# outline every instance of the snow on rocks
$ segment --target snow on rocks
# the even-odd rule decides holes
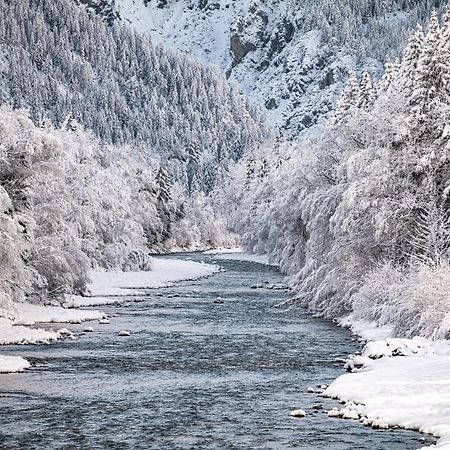
[[[292,410],[290,414],[292,417],[301,418],[306,417],[306,412],[302,409],[294,409],[296,410]]]
[[[110,324],[110,320],[106,318],[102,319],[100,319],[99,322],[99,324]]]
[[[329,416],[327,417],[332,417],[336,418],[341,417],[340,411],[336,408],[332,408],[334,409],[328,411],[327,415]]]
[[[93,327],[87,327],[83,330],[85,331],[83,332],[92,333],[95,331]]]
[[[26,369],[30,367],[30,363],[22,357],[18,356],[6,356],[0,355],[0,373],[12,373],[21,372]]]
[[[75,308],[107,305],[112,304],[119,304],[130,300],[130,298],[125,297],[121,298],[117,297],[85,297],[76,295],[72,295],[67,297],[64,303],[64,308]]]
[[[0,345],[27,344],[48,344],[53,341],[64,338],[73,338],[73,334],[65,328],[58,330],[48,330],[37,328],[29,328],[30,325],[49,323],[80,323],[91,320],[100,320],[106,317],[105,314],[98,311],[74,310],[69,310],[59,307],[36,305],[22,303],[17,305],[17,317],[15,321],[4,319],[0,319]]]
[[[378,429],[397,427],[421,431],[442,438],[438,441],[437,448],[450,449],[450,341],[432,341],[421,338],[412,339],[390,339],[368,343],[362,353],[361,358],[353,358],[352,373],[343,375],[336,380],[323,392],[323,396],[337,398],[346,403],[341,410],[335,408],[328,412],[328,417],[341,417],[355,420],[359,418],[363,424]]]
[[[5,319],[0,319],[0,345],[29,344],[48,344],[53,341],[64,338],[73,338],[73,334],[65,328],[56,331],[54,330],[46,330],[38,328],[31,328],[24,326],[17,326],[12,321]]]
[[[126,337],[131,336],[131,333],[125,330],[123,330],[119,332],[118,335],[122,337]]]

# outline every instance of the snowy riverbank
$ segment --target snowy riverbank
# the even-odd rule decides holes
[[[347,364],[353,373],[343,375],[336,380],[324,391],[323,395],[339,399],[347,404],[338,412],[334,411],[329,414],[334,417],[338,416],[354,420],[359,419],[366,425],[376,428],[397,427],[416,430],[433,435],[440,438],[436,446],[426,448],[450,449],[450,343],[446,341],[433,341],[418,337],[411,339],[391,339],[369,342],[360,356],[356,356]]]
[[[213,255],[216,259],[221,260],[229,260],[238,261],[253,262],[266,265],[277,266],[277,264],[271,263],[267,255],[262,255],[246,253],[244,250],[238,247],[239,248],[225,249],[218,249],[206,251],[205,250],[204,254],[209,255]]]
[[[33,325],[48,323],[81,323],[85,321],[100,320],[106,318],[105,314],[99,311],[91,310],[73,309],[78,307],[96,306],[120,301],[123,296],[145,295],[145,289],[160,288],[182,281],[192,280],[212,275],[220,270],[219,266],[191,261],[155,258],[152,271],[145,272],[94,272],[90,275],[92,281],[89,286],[92,297],[73,296],[67,299],[65,307],[55,306],[32,305],[27,303],[17,304],[17,312],[15,320],[0,319],[0,345],[21,344],[48,344],[53,341],[66,337],[74,338],[72,333],[65,328],[57,330],[50,330],[39,328],[29,328]],[[0,356],[0,373],[19,372],[29,367],[29,362],[18,356]]]

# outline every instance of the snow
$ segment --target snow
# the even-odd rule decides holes
[[[88,310],[78,310],[68,309],[57,306],[46,306],[23,303],[17,305],[18,313],[18,317],[15,321],[15,325],[33,325],[39,323],[81,323],[85,321],[104,319],[106,314],[98,311]]]
[[[47,344],[60,338],[67,334],[67,330],[53,331],[46,331],[48,330],[30,328],[23,326],[17,326],[11,320],[5,319],[0,319],[0,345],[25,344],[33,344],[42,343]]]
[[[393,327],[388,325],[380,326],[375,322],[370,322],[356,319],[351,315],[348,316],[343,318],[338,321],[339,326],[345,327],[350,329],[354,333],[360,336],[367,341],[373,340],[373,341],[386,339],[392,336]]]
[[[441,438],[436,447],[440,449],[450,449],[450,341],[433,341],[418,337],[411,339],[389,339],[382,341],[370,342],[365,348],[360,358],[364,363],[361,368],[340,377],[323,392],[324,396],[336,398],[348,403],[339,411],[335,409],[329,412],[329,416],[353,419],[361,418],[362,423],[379,429],[396,426],[407,429],[418,430]]]
[[[0,373],[10,373],[21,372],[25,369],[30,368],[30,363],[26,360],[21,357],[17,356],[4,356],[0,355]]]
[[[301,418],[306,416],[306,412],[304,410],[300,409],[296,409],[296,410],[291,411],[290,415],[293,417],[296,417]]]
[[[75,308],[95,306],[99,306],[120,303],[126,302],[130,298],[125,297],[121,298],[117,297],[84,297],[76,295],[71,295],[73,296],[68,297],[64,303],[64,308]]]
[[[220,270],[219,266],[191,261],[172,259],[163,259],[155,258],[153,264],[153,270],[145,272],[92,272],[90,276],[92,281],[88,286],[91,296],[113,296],[136,295],[143,295],[147,289],[167,287],[177,282],[188,280],[194,280],[212,275]]]
[[[239,247],[234,247],[236,248],[221,248],[209,250],[203,252],[204,254],[213,255],[227,254],[242,253],[243,251],[243,249]]]
[[[203,253],[215,256],[215,259],[221,260],[225,260],[244,261],[253,262],[266,265],[277,266],[277,264],[270,263],[267,255],[261,255],[246,253],[240,248],[235,248],[231,249],[224,249],[210,250]]]
[[[106,317],[104,313],[92,310],[69,310],[62,307],[35,305],[25,303],[17,304],[17,316],[14,321],[7,319],[0,319],[0,345],[49,343],[67,336],[72,336],[71,332],[64,328],[57,330],[48,330],[37,328],[29,328],[29,326],[41,323],[81,323],[85,321],[96,320],[102,319]]]

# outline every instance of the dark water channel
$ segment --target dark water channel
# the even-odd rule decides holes
[[[149,292],[142,302],[128,302],[120,306],[100,307],[112,317],[110,325],[89,324],[95,328],[95,333],[83,333],[86,325],[70,325],[78,340],[60,342],[47,346],[13,346],[1,348],[2,353],[20,354],[32,362],[33,368],[22,374],[0,376],[0,449],[240,449],[415,449],[424,445],[420,434],[401,430],[375,431],[356,422],[328,418],[325,411],[311,408],[320,403],[325,410],[337,403],[306,393],[307,387],[330,382],[342,373],[342,364],[334,361],[360,349],[360,344],[345,330],[300,311],[287,311],[272,306],[288,298],[288,294],[281,289],[267,289],[283,281],[277,269],[249,262],[218,261],[204,255],[193,254],[180,257],[215,261],[226,270],[210,278]],[[294,407],[307,410],[306,419],[290,418],[289,413]],[[132,331],[131,337],[117,337],[121,329]],[[219,296],[224,300],[223,304],[213,303]],[[251,289],[255,285],[265,285],[257,289]]]

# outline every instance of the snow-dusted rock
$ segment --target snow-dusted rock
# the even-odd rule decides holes
[[[327,414],[329,418],[330,417],[337,418],[341,416],[340,411],[336,408],[331,409],[333,410],[329,410]]]
[[[302,418],[306,416],[306,412],[302,409],[294,409],[296,410],[292,410],[290,414],[293,417]]]
[[[131,335],[131,333],[125,330],[123,330],[119,332],[118,335],[122,337],[132,336]]]

